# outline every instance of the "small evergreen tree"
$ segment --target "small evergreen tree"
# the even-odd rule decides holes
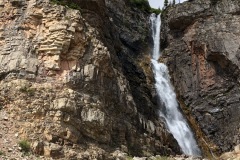
[[[164,2],[164,6],[167,7],[168,5],[168,0],[165,0]]]
[[[173,0],[172,4],[175,5],[176,4],[175,0]]]

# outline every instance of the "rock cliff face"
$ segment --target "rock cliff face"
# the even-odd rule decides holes
[[[205,136],[218,147],[220,152],[232,150],[234,146],[240,143],[240,98],[239,77],[240,63],[239,59],[240,55],[240,1],[236,0],[220,0],[217,4],[213,4],[210,0],[193,0],[195,1],[185,3],[168,8],[163,14],[162,37],[163,61],[165,61],[169,67],[170,73],[172,77],[172,81],[178,94],[179,101],[184,103],[184,110],[192,115],[196,123]],[[203,141],[201,137],[198,137],[199,141]]]
[[[0,124],[3,129],[0,138],[6,139],[8,134],[15,135],[3,145],[16,144],[14,140],[19,141],[24,138],[31,143],[34,153],[55,158],[72,159],[113,159],[118,155],[115,149],[134,155],[165,154],[172,154],[179,153],[179,148],[172,135],[167,132],[161,120],[158,116],[158,109],[154,99],[153,82],[149,60],[149,32],[148,15],[135,8],[131,7],[128,1],[120,0],[84,0],[76,1],[75,4],[81,8],[81,12],[65,6],[56,5],[46,0],[0,0],[0,116],[0,120],[10,122]]]

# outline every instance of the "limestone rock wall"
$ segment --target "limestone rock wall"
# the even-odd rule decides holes
[[[166,155],[180,153],[179,147],[158,116],[158,109],[154,100],[153,81],[151,74],[148,48],[149,44],[148,16],[137,9],[133,9],[127,1],[108,1],[84,0],[75,2],[82,11],[72,9],[66,6],[60,6],[46,0],[0,0],[0,111],[9,117],[10,124],[16,124],[8,126],[10,131],[15,131],[19,140],[24,139],[30,141],[34,153],[55,158],[69,159],[73,158],[84,159],[114,159],[115,149],[134,155],[139,155],[161,154]],[[118,9],[117,4],[123,9]]]
[[[239,80],[240,63],[239,60],[240,52],[239,48],[240,44],[240,1],[234,0],[229,1],[225,0],[218,1],[214,6],[210,0],[196,0],[191,2],[186,2],[167,9],[162,17],[163,19],[162,38],[163,59],[169,67],[174,87],[178,94],[179,100],[185,104],[185,110],[192,115],[198,126],[207,138],[217,146],[219,152],[223,152],[232,150],[234,146],[240,143],[240,109],[239,107],[240,103],[239,99],[240,95]],[[199,137],[200,142],[203,137]]]

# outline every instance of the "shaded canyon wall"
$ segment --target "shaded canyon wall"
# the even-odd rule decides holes
[[[231,150],[236,145],[240,143],[240,88],[239,84],[240,76],[239,77],[240,66],[240,1],[236,0],[220,0],[217,4],[213,4],[210,0],[195,0],[191,2],[185,2],[166,9],[162,16],[163,22],[162,28],[161,45],[163,52],[163,56],[162,60],[168,65],[175,89],[178,94],[179,102],[183,103],[185,112],[192,116],[195,122],[195,128],[199,128],[203,137],[198,137],[198,141],[208,141],[210,149],[214,151],[225,152]],[[210,142],[214,144],[211,147]]]

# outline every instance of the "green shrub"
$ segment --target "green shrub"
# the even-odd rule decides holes
[[[150,13],[154,13],[158,15],[159,14],[161,13],[161,9],[159,8],[160,9],[151,8],[150,11]]]
[[[129,156],[128,157],[127,155],[126,160],[133,160],[133,157]]]
[[[148,0],[130,0],[130,3],[136,7],[139,8],[144,11],[149,11],[151,8],[149,4]]]
[[[0,150],[0,156],[3,155],[5,155],[5,152]]]
[[[149,13],[153,13],[157,14],[161,13],[161,10],[159,9],[155,9],[150,7],[148,0],[130,0],[131,5],[133,5],[133,6],[138,8],[142,10],[143,11],[145,11]]]
[[[21,151],[25,153],[27,153],[31,150],[30,143],[26,140],[22,140],[18,143],[21,148]]]
[[[22,86],[19,90],[20,92],[25,93],[29,96],[34,96],[35,94],[36,89],[34,88],[29,88],[25,86],[23,88]]]

